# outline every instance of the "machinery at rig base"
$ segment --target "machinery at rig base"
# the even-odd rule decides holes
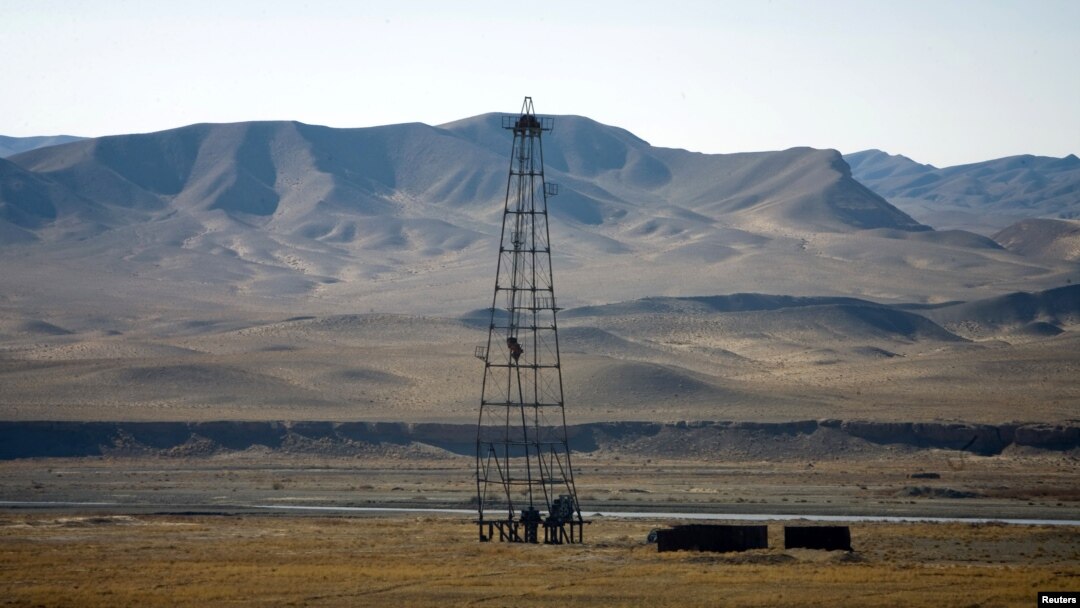
[[[476,469],[479,540],[538,543],[542,526],[544,544],[582,543],[584,523],[576,493],[567,434],[556,316],[558,311],[553,282],[547,199],[559,192],[556,184],[545,182],[541,137],[553,129],[554,118],[535,116],[532,99],[526,96],[519,116],[503,116],[502,126],[514,133],[487,343],[476,348],[475,356],[485,362],[476,446]]]

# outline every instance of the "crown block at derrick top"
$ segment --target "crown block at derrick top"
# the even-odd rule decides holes
[[[517,133],[528,134],[530,133],[535,134],[541,132],[549,132],[553,130],[554,122],[554,117],[540,117],[530,114],[525,115],[506,115],[502,116],[502,128],[513,130]]]

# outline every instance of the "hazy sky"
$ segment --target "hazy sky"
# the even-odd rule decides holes
[[[197,122],[291,119],[343,128],[414,121],[437,124],[490,111],[515,112],[530,94],[539,113],[583,115],[630,130],[652,144],[707,152],[770,150],[802,145],[852,152],[875,147],[942,167],[1023,153],[1059,156],[1080,152],[1080,1],[779,0],[622,2],[341,1],[212,1],[0,0],[0,134],[23,136],[67,133],[87,136],[160,130]]]

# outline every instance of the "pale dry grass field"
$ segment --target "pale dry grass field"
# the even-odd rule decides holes
[[[0,606],[546,606],[571,604],[593,606],[1028,606],[1038,590],[1064,590],[1080,588],[1080,528],[952,524],[863,524],[852,527],[854,553],[782,549],[782,525],[770,525],[770,549],[728,554],[681,552],[660,554],[644,537],[661,522],[607,520],[587,527],[587,544],[580,546],[529,546],[476,542],[474,525],[466,519],[445,517],[336,518],[252,516],[220,517],[134,516],[71,516],[6,514],[0,517]]]
[[[1068,454],[965,456],[939,450],[855,452],[842,459],[824,454],[814,460],[776,457],[717,458],[704,453],[697,457],[678,458],[613,451],[575,454],[574,467],[580,504],[584,513],[628,511],[667,512],[910,516],[1045,519],[1077,519],[1080,512],[1080,461]],[[472,509],[476,493],[473,457],[420,451],[409,447],[383,447],[381,453],[347,456],[250,451],[202,457],[107,457],[0,460],[0,509],[54,508],[57,503],[93,503],[118,515],[156,512],[251,513],[253,506],[338,508],[371,507]]]
[[[0,464],[0,606],[545,606],[567,604],[595,606],[1028,606],[1037,590],[1073,590],[1080,586],[1080,527],[990,523],[852,523],[853,553],[783,549],[782,524],[800,524],[798,514],[1075,518],[1078,511],[1077,461],[1066,453],[963,458],[935,451],[854,455],[816,460],[683,460],[614,452],[578,456],[578,493],[588,520],[585,545],[556,547],[479,543],[471,516],[422,513],[367,516],[352,512],[307,517],[289,506],[431,508],[468,508],[475,489],[469,457],[388,450],[380,454],[351,457],[249,452],[182,458],[148,457],[17,459]],[[712,521],[723,522],[724,513],[791,514],[792,521],[770,521],[770,549],[728,554],[659,553],[645,541],[650,530],[681,521],[672,516],[624,520],[595,512],[652,510],[714,513]],[[64,501],[110,503],[65,506]],[[952,491],[971,493],[970,497],[949,497]]]

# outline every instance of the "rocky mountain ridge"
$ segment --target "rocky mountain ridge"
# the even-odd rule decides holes
[[[880,150],[867,150],[844,155],[856,179],[914,217],[939,229],[959,228],[988,235],[1027,218],[1080,219],[1080,159],[1074,154],[1061,158],[1027,155],[1019,155],[963,165],[941,168],[919,163],[902,155],[892,155]]]
[[[416,123],[357,129],[335,129],[293,122],[201,124],[155,133],[105,137],[40,148],[0,160],[0,255],[8,269],[2,285],[28,307],[77,299],[100,310],[126,309],[145,301],[188,309],[241,307],[262,310],[399,310],[424,314],[475,309],[477,294],[488,290],[500,221],[510,135],[492,113],[435,127]],[[713,155],[654,147],[624,130],[577,116],[560,116],[544,141],[548,180],[561,184],[560,195],[550,200],[556,271],[573,304],[601,303],[652,296],[744,291],[815,295],[851,295],[874,300],[930,302],[984,297],[1010,291],[1043,289],[1065,283],[1076,267],[1055,259],[1032,260],[1004,251],[987,239],[961,231],[935,231],[919,223],[855,180],[845,160],[836,151],[799,148],[777,152]]]

